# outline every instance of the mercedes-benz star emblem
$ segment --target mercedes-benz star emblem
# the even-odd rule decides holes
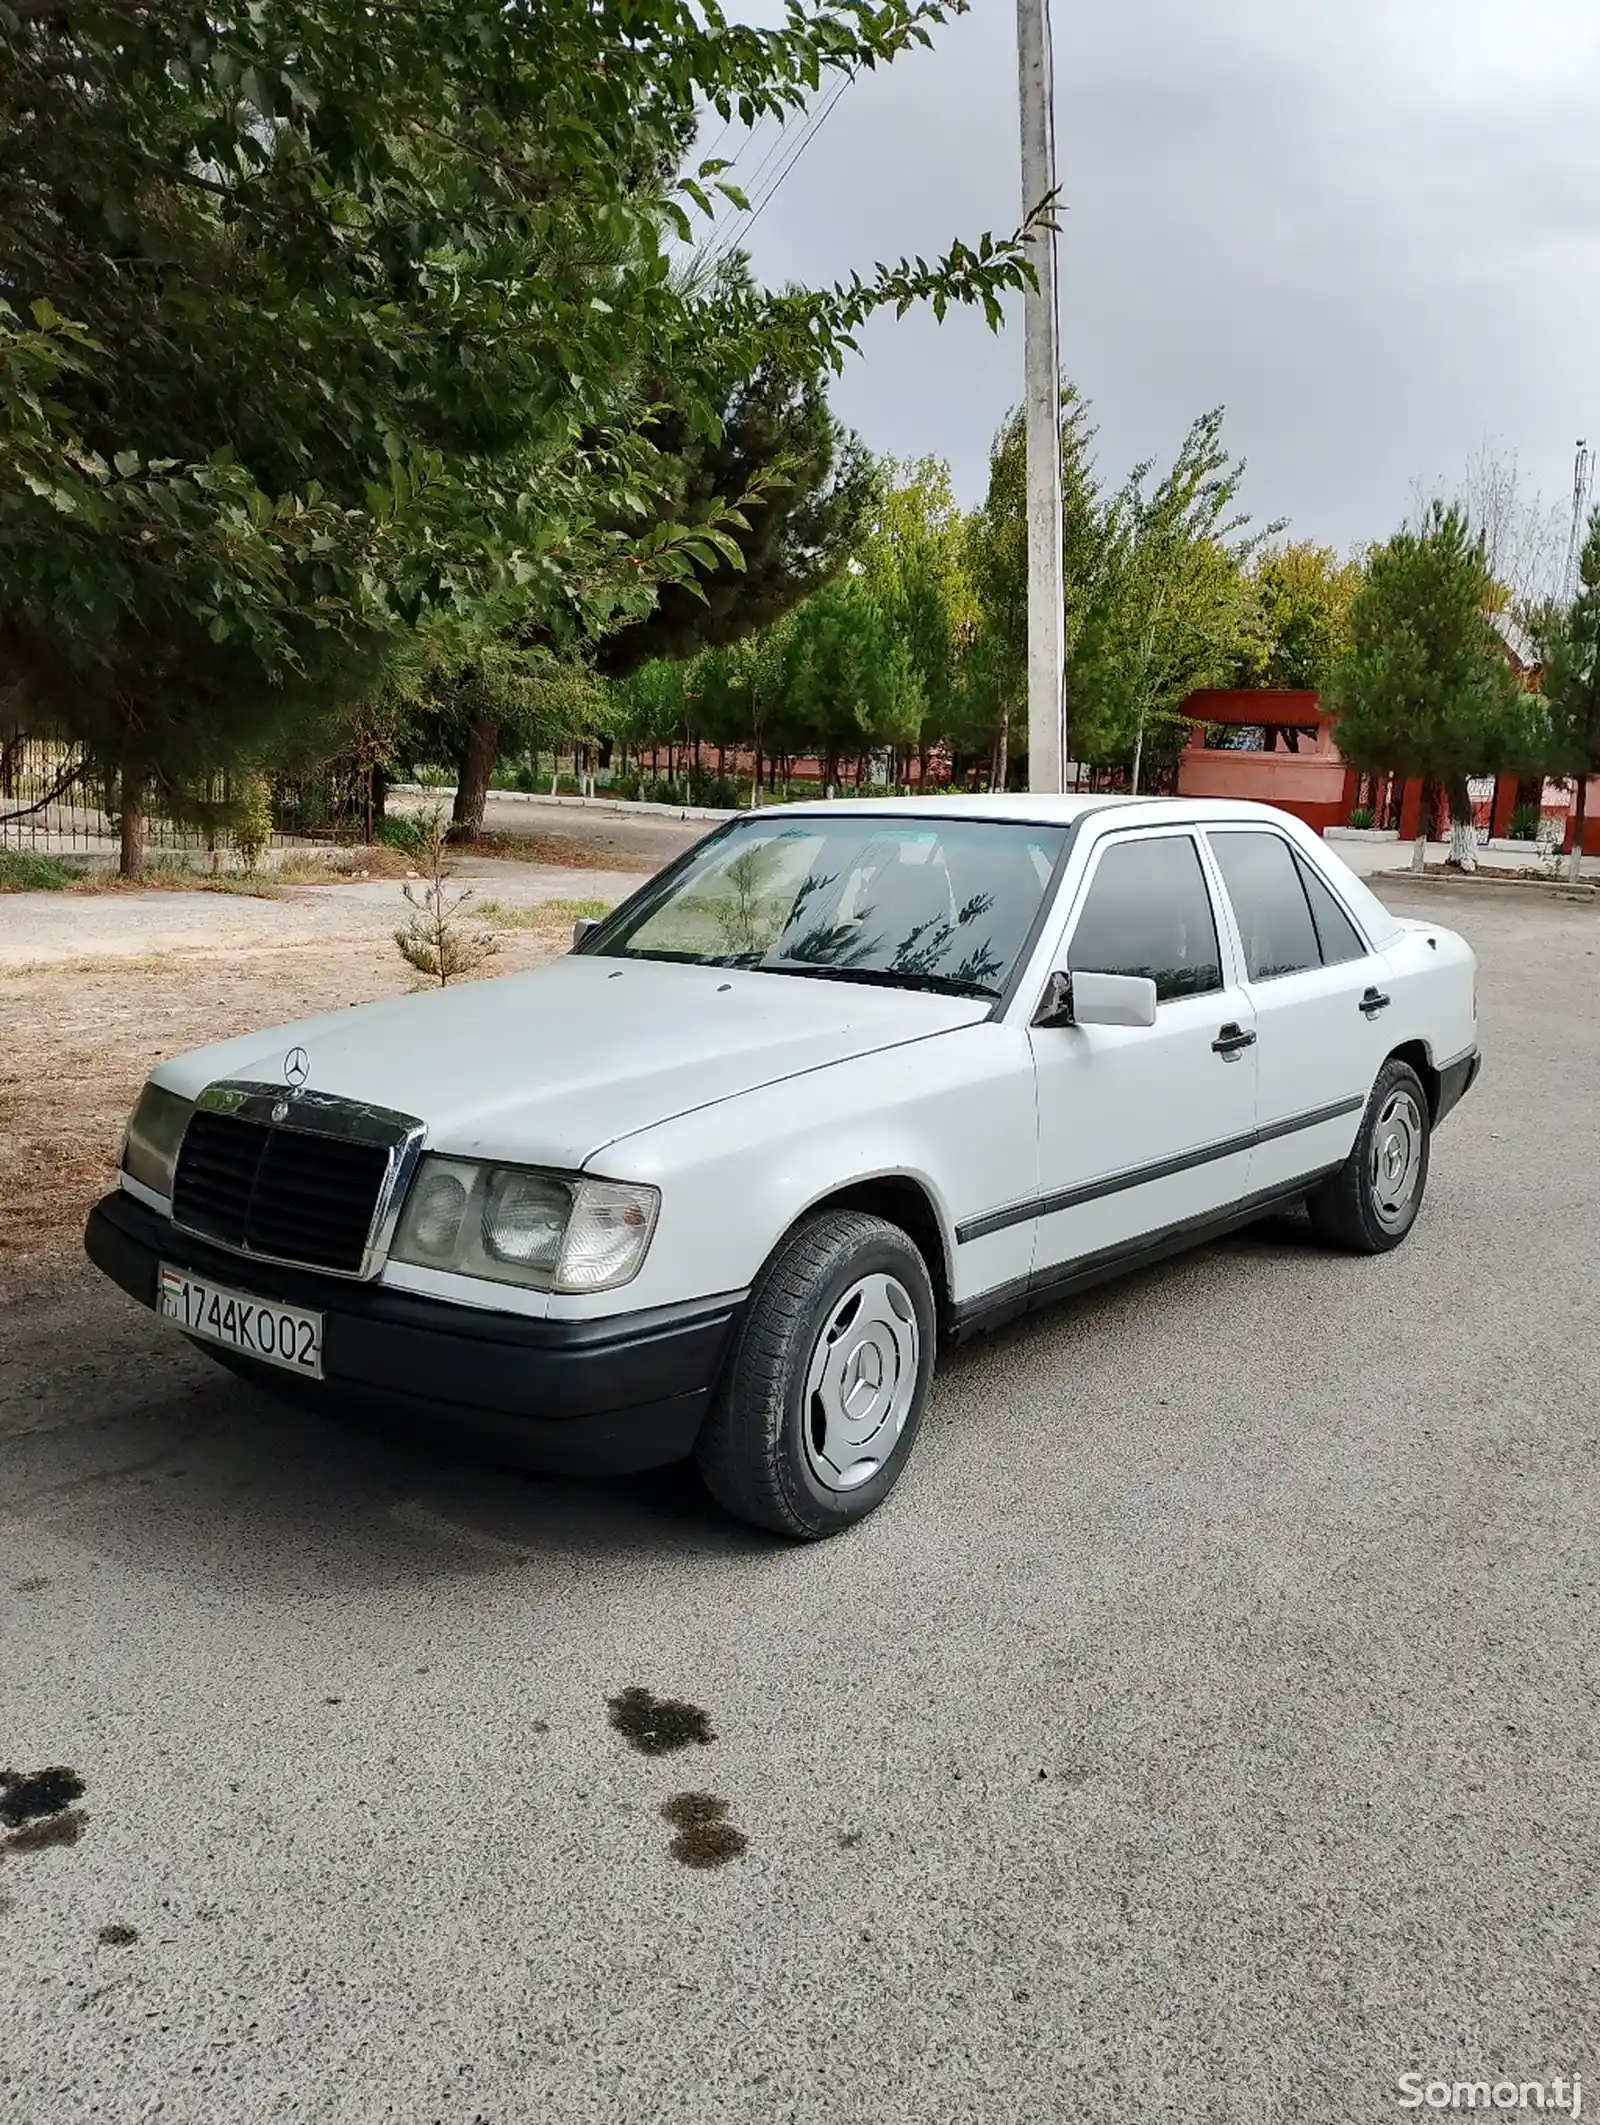
[[[302,1046],[296,1046],[289,1051],[285,1058],[284,1065],[285,1080],[296,1089],[304,1085],[310,1073],[310,1063],[307,1051]]]

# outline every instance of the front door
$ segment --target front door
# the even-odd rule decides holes
[[[1158,1002],[1154,1027],[1070,1026],[1032,1029],[1037,1079],[1041,1193],[1034,1279],[1043,1286],[1205,1221],[1247,1195],[1256,1117],[1256,1052],[1251,1001],[1232,977],[1195,835],[1183,830],[1108,836],[1096,854],[1075,905],[1057,966],[1154,979]]]

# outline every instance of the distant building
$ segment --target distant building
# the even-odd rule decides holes
[[[1362,807],[1403,839],[1414,839],[1419,829],[1423,793],[1420,781],[1363,776],[1343,762],[1336,745],[1336,721],[1315,691],[1202,690],[1187,698],[1180,713],[1196,727],[1179,757],[1177,787],[1179,795],[1249,799],[1277,805],[1319,831],[1349,825],[1352,812]],[[1472,785],[1474,823],[1484,838],[1506,838],[1523,787],[1513,775],[1481,779]],[[1490,615],[1516,680],[1527,691],[1536,691],[1543,673],[1535,645],[1513,619]],[[1555,829],[1563,847],[1570,847],[1573,786],[1546,781],[1540,795],[1541,816]],[[1585,853],[1600,855],[1600,775],[1589,781],[1584,838]]]

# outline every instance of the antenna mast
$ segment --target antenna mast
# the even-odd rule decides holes
[[[1563,580],[1563,603],[1570,604],[1576,593],[1579,560],[1582,549],[1584,519],[1593,484],[1594,458],[1585,439],[1577,441],[1574,469],[1571,524]]]

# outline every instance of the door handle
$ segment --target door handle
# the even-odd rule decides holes
[[[1380,992],[1375,986],[1368,986],[1358,1006],[1369,1020],[1375,1019],[1380,1012],[1390,1006],[1392,1000],[1390,996]]]
[[[1254,1031],[1245,1031],[1235,1022],[1230,1022],[1221,1028],[1218,1036],[1212,1043],[1213,1051],[1230,1060],[1256,1042],[1257,1036]]]

